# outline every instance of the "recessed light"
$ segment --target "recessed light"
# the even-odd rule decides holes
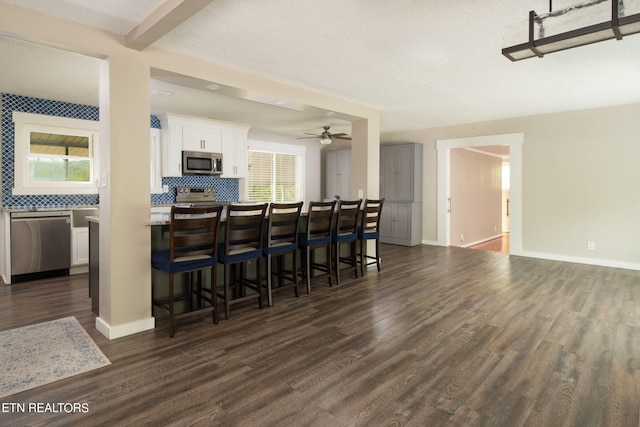
[[[326,112],[327,117],[328,116],[331,116],[335,114],[335,112],[330,111]]]
[[[220,85],[214,84],[209,84],[205,87],[208,89],[212,90],[216,90],[220,89]]]
[[[282,105],[286,104],[286,101],[282,100],[279,100],[275,101],[275,104],[278,105]]]

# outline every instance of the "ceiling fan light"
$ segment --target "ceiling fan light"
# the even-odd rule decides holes
[[[320,143],[324,145],[327,145],[332,143],[332,139],[329,135],[325,135],[323,134],[320,139]]]

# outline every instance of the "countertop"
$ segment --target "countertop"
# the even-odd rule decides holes
[[[26,207],[13,206],[3,207],[2,209],[7,212],[11,213],[18,212],[39,212],[62,211],[69,211],[87,209],[98,209],[100,205],[56,205],[52,206],[32,207],[24,206]]]

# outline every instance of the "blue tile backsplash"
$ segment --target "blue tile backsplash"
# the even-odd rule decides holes
[[[9,94],[1,94],[1,124],[2,138],[1,142],[2,162],[2,207],[63,207],[79,205],[94,205],[99,203],[98,195],[24,195],[16,196],[12,195],[12,189],[14,185],[14,128],[12,117],[13,111],[89,120],[99,120],[99,108],[97,107]],[[168,193],[151,195],[151,203],[157,204],[173,203],[175,199],[175,188],[182,186],[212,186],[217,189],[217,201],[237,201],[239,196],[239,179],[214,178],[207,176],[184,176],[186,177],[163,178],[162,183],[170,188]],[[155,128],[160,128],[160,122],[158,118],[152,115],[150,119],[150,127]]]
[[[162,184],[169,186],[169,192],[162,194],[152,194],[151,198],[151,202],[155,204],[161,204],[172,203],[175,201],[176,187],[189,186],[212,186],[216,188],[216,201],[238,201],[239,187],[239,179],[214,178],[209,176],[195,176],[190,176],[167,178],[162,178]]]

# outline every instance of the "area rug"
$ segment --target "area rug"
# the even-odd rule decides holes
[[[0,398],[86,372],[111,364],[74,316],[65,318],[0,332]]]

